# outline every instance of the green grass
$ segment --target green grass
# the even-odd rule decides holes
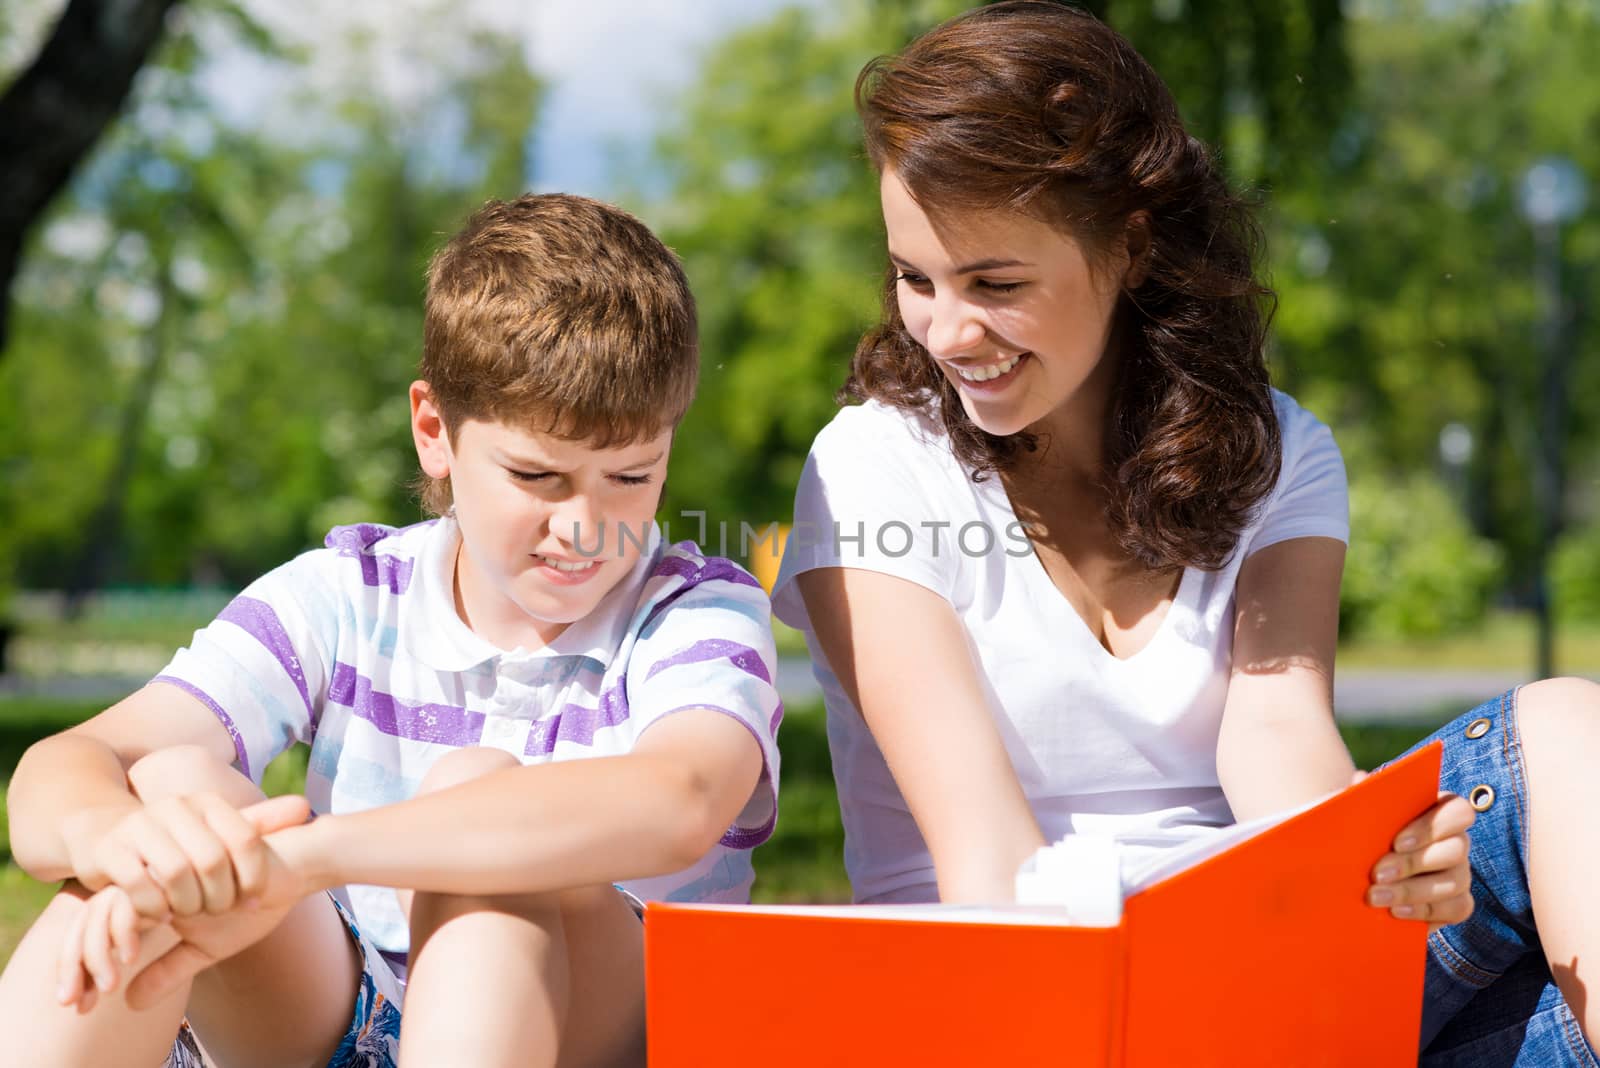
[[[843,834],[834,791],[823,715],[819,705],[791,708],[779,733],[783,756],[780,817],[773,837],[755,853],[755,900],[766,902],[832,902],[849,900],[849,888],[842,865]],[[0,699],[0,790],[7,784],[11,771],[24,749],[36,739],[71,725],[100,710],[100,704],[29,699]],[[8,958],[17,941],[55,888],[32,881],[10,862],[9,839],[4,836],[4,803],[0,799],[0,967]],[[1432,729],[1426,725],[1384,725],[1344,726],[1342,730],[1359,766],[1371,768],[1404,750]],[[303,787],[307,752],[302,745],[270,764],[264,777],[268,793],[295,792]]]
[[[1528,612],[1497,611],[1489,614],[1480,625],[1469,631],[1433,638],[1358,638],[1341,644],[1336,659],[1341,670],[1407,670],[1526,671],[1532,674],[1535,664],[1535,620]],[[1600,625],[1590,622],[1562,622],[1556,626],[1555,658],[1557,673],[1592,675],[1600,674]]]

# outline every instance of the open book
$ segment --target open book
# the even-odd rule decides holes
[[[1435,744],[1302,811],[1212,833],[1129,865],[1109,841],[1079,837],[1040,852],[1018,879],[1026,903],[1010,906],[648,906],[645,923],[649,1049],[651,1066],[867,1064],[1189,1066],[1415,1065],[1427,927],[1364,904],[1371,869],[1403,825],[1434,803],[1440,752]]]

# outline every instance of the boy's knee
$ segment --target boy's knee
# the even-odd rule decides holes
[[[442,756],[423,777],[418,789],[418,794],[430,793],[467,782],[501,770],[521,766],[516,758],[503,751],[486,747],[471,747],[453,751]]]
[[[200,745],[180,745],[154,751],[136,761],[128,770],[127,777],[134,794],[146,802],[168,797],[199,793],[217,793],[239,808],[257,802],[265,796],[247,777]]]

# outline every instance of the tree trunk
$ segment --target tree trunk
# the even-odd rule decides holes
[[[71,0],[34,61],[0,97],[0,212],[0,354],[6,347],[11,292],[26,235],[124,104],[135,76],[161,36],[167,14],[178,0]]]

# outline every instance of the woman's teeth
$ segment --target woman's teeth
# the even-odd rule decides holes
[[[967,381],[982,382],[997,378],[1011,371],[1022,358],[1023,354],[1018,354],[1001,363],[990,365],[986,367],[970,370],[957,366],[955,368],[959,376]]]

